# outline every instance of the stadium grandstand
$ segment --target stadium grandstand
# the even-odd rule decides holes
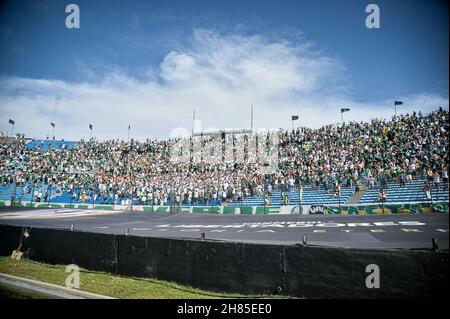
[[[2,139],[0,151],[0,201],[63,203],[112,204],[129,205],[185,205],[189,206],[240,205],[250,206],[315,205],[367,204],[384,202],[389,203],[448,201],[448,111],[440,108],[429,114],[415,113],[397,116],[389,120],[374,119],[370,122],[352,122],[341,124],[326,125],[318,129],[300,128],[290,131],[282,130],[270,133],[278,136],[278,164],[275,171],[269,174],[262,172],[257,163],[235,163],[231,162],[207,163],[187,161],[183,163],[175,163],[170,160],[170,148],[176,143],[175,139],[138,141],[134,140],[78,141]]]

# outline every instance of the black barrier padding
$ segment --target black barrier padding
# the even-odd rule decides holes
[[[30,233],[27,244],[30,249],[29,258],[35,260],[55,264],[75,264],[88,269],[115,273],[116,269],[116,253],[114,235],[90,233],[65,230],[55,230],[49,229],[33,228]]]
[[[242,271],[243,275],[241,284],[247,293],[275,294],[278,287],[284,288],[283,281],[285,275],[283,269],[283,246],[267,245],[243,244],[242,246],[243,252],[240,266],[238,271]]]
[[[421,263],[423,267],[423,280],[425,287],[426,292],[428,296],[435,298],[439,298],[448,297],[449,291],[448,283],[449,283],[448,273],[449,271],[449,253],[434,252],[430,252],[425,254],[421,254]]]
[[[129,276],[150,277],[177,282],[213,291],[233,292],[249,294],[272,294],[278,292],[285,295],[315,298],[388,298],[445,297],[448,293],[448,251],[367,250],[308,246],[288,246],[204,241],[196,240],[152,238],[36,228],[32,228],[29,236],[24,242],[23,249],[27,251],[30,259],[53,264],[75,264],[88,269]],[[22,227],[0,225],[0,254],[8,255],[17,248],[22,232]],[[370,264],[377,264],[380,270],[380,288],[368,289],[365,284],[368,274],[365,267]]]
[[[243,292],[250,287],[250,282],[245,283],[243,274],[245,273],[242,268],[242,245],[234,243],[208,242],[202,241],[190,241],[188,253],[188,266],[190,282],[194,286],[219,292],[224,291],[232,292],[239,291]]]
[[[186,263],[187,249],[187,242],[183,240],[176,240],[127,236],[121,235],[117,237],[119,245],[118,246],[118,267],[117,272],[123,275],[145,277],[154,277],[160,279],[174,281],[184,284],[189,283]]]
[[[7,256],[11,255],[12,251],[17,249],[19,245],[22,234],[22,227],[2,225],[0,225],[0,256]]]
[[[322,298],[336,298],[351,294],[352,276],[352,270],[349,262],[352,252],[348,250],[332,249],[323,249],[312,247],[294,246],[285,249],[286,271],[286,294],[303,297]]]
[[[413,251],[403,251],[400,253],[396,251],[380,251],[369,250],[365,251],[355,251],[352,255],[353,281],[354,293],[372,298],[417,298],[425,295],[424,285],[421,277],[422,267],[420,260],[420,254]],[[366,273],[366,267],[370,264],[375,264],[379,267],[380,277],[380,289],[367,289],[365,282],[370,273]]]

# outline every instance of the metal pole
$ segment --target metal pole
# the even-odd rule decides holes
[[[251,104],[251,129],[253,133],[253,104]]]
[[[32,193],[31,191],[32,194],[30,206],[34,205],[33,204],[34,194],[35,185],[33,181]]]
[[[243,195],[242,180],[240,184],[241,192],[241,197],[240,201],[241,211],[242,214],[243,202]]]
[[[13,124],[11,128],[11,138],[13,136],[14,124]]]
[[[194,134],[195,120],[195,114],[196,116],[195,112],[195,108],[194,107],[193,118],[192,131],[191,136],[195,135]]]
[[[301,184],[300,169],[298,172],[298,187],[299,203],[299,214],[301,214]]]
[[[48,203],[48,208],[50,205],[51,196],[52,188],[52,184],[50,184],[50,188],[49,189],[47,201]]]
[[[432,189],[432,184],[428,183],[429,185],[430,196],[431,206],[433,205]]]
[[[16,195],[16,175],[14,178],[13,188],[13,192],[11,200],[11,206],[14,206]]]
[[[338,192],[339,206],[340,209],[341,207],[341,199],[340,192],[341,194],[340,189],[340,188],[339,186]]]

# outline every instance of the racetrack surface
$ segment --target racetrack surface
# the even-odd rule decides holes
[[[407,249],[432,249],[432,236],[438,239],[439,249],[448,250],[449,244],[449,216],[445,214],[414,214],[358,215],[230,215],[204,214],[175,214],[143,212],[112,212],[76,209],[20,209],[7,207],[0,209],[0,224],[60,229],[70,229],[71,225],[79,231],[114,234],[124,234],[127,228],[130,235],[149,237],[176,238],[200,238],[203,232],[207,240],[214,240],[274,244],[302,244],[302,235],[306,234],[308,244],[350,248]]]

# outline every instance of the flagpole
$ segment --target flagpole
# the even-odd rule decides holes
[[[11,131],[11,138],[13,136],[14,124],[12,124]]]
[[[195,120],[195,114],[196,116],[195,112],[195,108],[194,107],[193,116],[192,131],[191,136],[195,135],[194,134]]]
[[[251,130],[253,133],[253,104],[251,104]]]

